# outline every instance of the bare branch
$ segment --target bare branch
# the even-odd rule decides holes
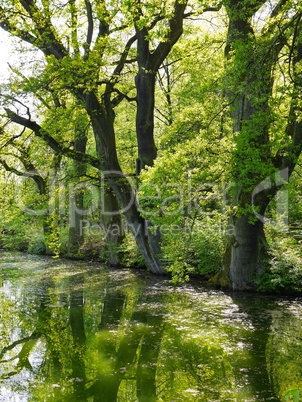
[[[0,150],[6,147],[14,142],[14,140],[22,136],[26,129],[25,127],[24,127],[21,132],[20,134],[13,136],[3,145],[0,148]],[[7,122],[5,125],[6,125],[9,123]]]
[[[0,159],[0,163],[4,168],[7,171],[14,173],[16,175],[20,176],[24,176],[25,174],[24,172],[17,169],[12,166],[8,165],[6,161],[2,159]]]

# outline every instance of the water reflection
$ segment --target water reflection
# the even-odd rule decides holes
[[[137,401],[141,402],[162,401],[299,401],[302,384],[302,355],[301,299],[291,300],[260,296],[232,294],[206,290],[197,285],[171,286],[166,279],[150,277],[143,273],[126,270],[107,270],[93,265],[39,258],[31,259],[22,255],[2,253],[0,287],[1,316],[0,339],[0,401],[39,401]]]

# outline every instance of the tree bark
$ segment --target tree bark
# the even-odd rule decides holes
[[[135,194],[133,189],[127,178],[120,175],[116,176],[113,172],[108,178],[108,183],[116,195],[127,222],[127,225],[133,234],[137,245],[148,269],[153,273],[158,274],[162,274],[166,273],[161,258],[160,233],[157,228],[153,226],[152,222],[142,217],[139,211]]]
[[[120,257],[120,248],[123,242],[125,235],[123,225],[122,215],[118,213],[119,209],[119,205],[116,197],[112,189],[108,186],[103,186],[102,190],[104,193],[102,199],[101,212],[102,210],[101,217],[105,232],[106,245],[107,247],[109,264],[113,266],[118,266],[121,260]]]
[[[82,216],[77,210],[84,210],[84,194],[81,188],[79,192],[78,190],[74,196],[73,203],[70,205],[75,205],[74,211],[69,211],[70,214],[72,214],[72,221],[69,227],[68,251],[68,255],[72,255],[77,254],[79,250],[84,241],[84,235],[82,230],[81,223]],[[86,153],[87,138],[87,134],[80,129],[75,128],[75,132],[74,149],[77,152]],[[73,160],[73,168],[75,176],[78,180],[86,174],[86,164],[82,162],[77,160]]]
[[[269,198],[266,193],[261,195],[258,200],[255,201],[252,194],[243,193],[238,189],[239,196],[238,204],[240,210],[240,205],[244,207],[244,211],[231,215],[229,219],[227,244],[223,258],[223,269],[210,281],[215,285],[228,288],[235,290],[255,290],[257,286],[257,281],[267,268],[268,264],[268,245],[265,237],[264,228],[264,214],[269,202]],[[258,216],[249,211],[254,208],[257,212]],[[277,191],[274,188],[270,193]]]
[[[187,0],[183,1],[176,0],[174,4],[174,11],[173,15],[168,22],[170,28],[169,32],[166,36],[158,45],[155,49],[150,50],[150,41],[148,38],[150,28],[145,27],[141,28],[138,27],[135,19],[135,25],[137,41],[137,56],[138,72],[135,78],[135,82],[137,93],[136,99],[137,101],[136,128],[138,148],[138,154],[136,170],[137,176],[147,166],[152,166],[157,154],[157,150],[154,139],[154,118],[155,96],[155,89],[156,75],[160,67],[183,32],[183,26],[184,14],[187,4]],[[155,17],[155,21],[151,22],[151,30],[156,21]]]
[[[161,274],[165,274],[161,259],[160,236],[158,231],[154,231],[151,222],[143,218],[139,211],[135,192],[126,176],[123,174],[118,161],[116,149],[114,123],[115,115],[110,97],[111,90],[109,88],[102,98],[102,104],[93,93],[85,94],[86,105],[86,109],[91,119],[93,129],[95,138],[97,154],[102,166],[101,169],[105,178],[116,197],[127,222],[129,228],[132,232],[140,252],[144,259],[147,266],[152,273]]]
[[[98,88],[99,74],[104,49],[99,44],[110,32],[107,19],[98,17],[99,25],[96,41],[96,49],[100,62],[93,70],[89,68],[88,84],[82,84],[76,82],[73,86],[65,88],[84,104],[92,124],[96,145],[98,160],[96,161],[88,155],[81,153],[75,153],[59,144],[53,137],[46,133],[41,131],[37,124],[29,124],[37,135],[41,136],[54,149],[68,156],[79,158],[83,161],[92,160],[92,166],[96,166],[108,176],[107,180],[125,214],[126,219],[134,235],[141,253],[151,271],[155,273],[164,273],[160,259],[160,237],[158,232],[150,230],[151,223],[140,215],[134,192],[129,182],[122,174],[117,158],[114,128],[114,114],[113,107],[118,103],[117,98],[111,99],[112,94],[115,90],[114,85],[124,66],[130,47],[139,34],[141,40],[138,49],[142,45],[147,52],[138,52],[138,56],[141,60],[137,82],[139,86],[138,96],[139,100],[138,126],[140,131],[138,135],[139,161],[138,171],[142,170],[140,165],[152,164],[156,154],[153,135],[153,120],[155,75],[158,69],[182,33],[183,29],[183,22],[187,1],[174,0],[174,13],[167,22],[169,26],[167,34],[154,50],[149,51],[149,41],[144,32],[155,27],[158,22],[164,18],[164,14],[156,15],[148,26],[141,29],[136,26],[136,34],[128,41],[111,78],[104,82],[105,89],[100,98],[95,88]],[[23,1],[22,5],[33,26],[34,35],[21,24],[12,20],[9,13],[2,12],[0,27],[17,36],[23,40],[38,47],[47,56],[52,55],[58,62],[69,56],[68,51],[63,44],[50,20],[36,6],[27,1]],[[81,61],[86,62],[88,57],[91,44],[93,21],[91,17],[91,10],[89,7],[87,42],[84,47],[85,54]],[[147,111],[146,122],[143,121],[142,111]],[[138,5],[139,14],[144,14]],[[144,95],[148,95],[146,104]],[[44,24],[41,30],[41,20]],[[136,16],[133,23],[137,23]],[[24,29],[19,29],[20,24]],[[94,85],[90,85],[92,81]]]
[[[269,138],[270,117],[269,100],[272,94],[273,82],[273,76],[272,71],[284,42],[278,38],[268,52],[262,42],[258,43],[251,24],[251,20],[256,11],[263,5],[264,1],[244,0],[242,6],[242,10],[238,12],[238,0],[230,0],[226,6],[229,18],[229,25],[227,43],[225,51],[226,58],[231,67],[231,76],[234,75],[233,82],[226,89],[226,95],[231,105],[230,114],[233,121],[233,130],[236,135],[236,148],[233,154],[233,177],[236,183],[237,191],[232,201],[233,206],[238,209],[236,214],[230,217],[229,234],[225,253],[223,259],[223,270],[213,279],[214,283],[237,290],[247,290],[256,288],[257,280],[265,270],[267,255],[267,244],[265,238],[263,223],[259,216],[264,216],[269,201],[276,193],[276,188],[271,187],[269,199],[265,192],[253,199],[253,190],[265,179],[277,171],[272,160]],[[260,210],[258,217],[251,210],[256,207]]]
[[[156,73],[140,66],[139,71],[135,79],[135,81],[137,92],[137,104],[136,127],[136,131],[138,143],[138,157],[137,162],[136,173],[138,176],[143,168],[144,170],[146,166],[152,166],[157,154],[157,150],[154,139],[154,127],[155,83],[155,79]]]
[[[267,260],[268,256],[267,251],[267,244],[264,233],[263,222],[258,220],[256,223],[249,223],[249,215],[243,215],[233,220],[234,235],[229,239],[224,260],[224,270],[229,273],[229,275],[233,290],[243,290],[255,289],[257,280],[264,273],[267,266]]]

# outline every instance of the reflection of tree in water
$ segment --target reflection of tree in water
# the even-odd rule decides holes
[[[49,319],[51,314],[47,306],[49,302],[47,295],[47,290],[53,286],[51,278],[43,281],[39,286],[35,286],[36,300],[39,299],[38,306],[35,310],[36,321],[34,325],[27,318],[26,312],[32,311],[32,302],[29,309],[28,307],[28,303],[20,302],[15,305],[13,310],[16,315],[19,314],[23,325],[20,329],[20,338],[10,343],[0,351],[0,363],[2,363],[2,369],[4,373],[1,376],[2,379],[12,377],[18,374],[24,369],[26,369],[33,373],[33,368],[28,358],[35,348],[40,338],[45,335],[44,325]],[[7,310],[2,310],[1,319],[2,317],[3,328],[4,326],[11,324],[14,329],[14,320],[15,318],[12,314],[11,307]],[[12,336],[13,328],[11,331],[8,327],[6,337]],[[10,303],[10,301],[2,300],[2,307],[5,307],[5,303]],[[25,331],[26,335],[22,336]]]
[[[8,307],[3,318],[7,322],[6,341],[0,352],[1,366],[5,368],[3,379],[9,380],[22,373],[28,384],[27,391],[30,400],[57,401],[118,401],[122,402],[183,401],[229,402],[234,401],[277,401],[270,389],[266,366],[268,361],[270,376],[279,395],[297,384],[296,380],[301,373],[299,364],[301,340],[298,324],[294,323],[290,312],[285,320],[281,322],[280,310],[273,299],[238,295],[228,296],[221,292],[204,291],[188,286],[174,288],[158,279],[122,271],[95,273],[76,263],[74,269],[40,270],[38,278],[33,279],[27,290],[17,303],[14,313],[15,317],[10,320]],[[20,328],[18,334],[14,329],[17,315]]]
[[[240,296],[236,295],[233,299],[240,309],[246,313],[248,318],[255,329],[249,335],[250,349],[250,355],[246,367],[249,386],[253,388],[253,393],[265,401],[293,401],[298,402],[302,400],[302,312],[301,305],[291,302],[283,300],[279,300],[275,297],[261,296]]]
[[[70,277],[69,281],[70,287],[70,297],[69,316],[69,320],[73,341],[70,348],[71,350],[71,363],[73,388],[78,400],[85,400],[85,385],[87,380],[86,375],[85,359],[86,349],[86,339],[84,319],[84,300],[83,287],[84,279],[83,274],[79,274]]]
[[[157,368],[158,392],[161,401],[233,401],[236,395],[236,390],[233,386],[234,378],[229,358],[222,344],[224,339],[223,328],[219,327],[217,317],[208,313],[212,302],[211,298],[206,297],[206,292],[202,294],[194,291],[190,286],[184,286],[184,288],[178,287],[178,291],[170,292],[168,306],[169,311],[166,320],[165,332],[163,336],[162,345]]]
[[[276,307],[273,299],[265,297],[235,293],[232,297],[220,292],[211,291],[195,292],[188,287],[184,293],[175,295],[175,301],[171,300],[171,305],[180,307],[178,316],[172,312],[162,342],[162,351],[159,358],[158,371],[159,378],[164,379],[169,384],[169,388],[163,386],[163,390],[160,394],[164,400],[209,401],[264,401],[279,401],[273,391],[267,372],[265,353],[272,318],[272,312]]]
[[[21,351],[11,359],[19,359],[15,369],[6,373],[6,377],[13,376],[27,367],[35,376],[31,392],[41,400],[49,400],[84,401],[91,398],[95,401],[115,401],[122,381],[126,383],[121,389],[122,393],[129,381],[137,384],[137,397],[138,401],[155,400],[155,378],[156,366],[163,328],[162,312],[152,309],[152,294],[142,292],[138,297],[133,294],[138,290],[135,281],[129,285],[111,282],[106,284],[103,300],[98,300],[97,306],[102,306],[101,319],[97,326],[90,319],[92,315],[85,317],[85,292],[84,288],[85,276],[81,273],[76,275],[70,275],[68,279],[69,293],[68,297],[55,291],[55,283],[47,277],[34,287],[38,290],[34,304],[39,306],[36,311],[35,322],[31,316],[31,334],[23,337],[3,348],[1,355],[3,359],[19,345],[23,345]],[[28,358],[33,353],[39,339],[45,348],[43,359],[38,369],[31,367]],[[21,324],[21,332],[29,332],[29,327],[25,324],[24,317],[19,317]],[[134,309],[137,301],[145,307],[141,309]],[[29,307],[25,302],[24,311]]]
[[[160,366],[161,394],[164,400],[175,400],[198,401],[202,400],[209,401],[225,401],[230,400],[232,386],[231,381],[233,379],[231,367],[222,348],[218,345],[215,339],[211,345],[211,342],[198,340],[190,337],[186,337],[178,331],[172,329],[169,334],[169,338],[165,339],[164,349],[162,353],[162,360]]]
[[[302,306],[294,302],[285,301],[281,304],[279,309],[273,312],[273,317],[272,324],[267,346],[267,355],[266,353],[269,374],[275,390],[282,401],[293,401],[297,402],[302,401]]]
[[[122,290],[116,289],[112,287],[108,287],[105,297],[104,302],[101,321],[99,328],[100,341],[99,346],[98,379],[89,390],[91,392],[93,389],[94,401],[112,401],[116,400],[122,380],[125,380],[124,388],[128,382],[136,382],[137,396],[139,401],[149,401],[156,400],[156,367],[163,329],[163,312],[154,310],[152,307],[154,295],[143,290],[138,297],[137,304],[145,307],[138,309],[134,308],[130,320],[126,323],[122,338],[115,334],[123,318],[123,313],[126,308],[127,302],[127,294]]]
[[[259,401],[279,401],[274,392],[268,375],[266,359],[266,349],[269,336],[271,331],[272,315],[275,309],[277,308],[274,297],[265,296],[250,294],[238,293],[234,292],[232,296],[233,302],[239,307],[239,311],[246,316],[246,322],[249,322],[253,329],[246,334],[245,342],[247,349],[247,353],[244,361],[240,360],[234,361],[233,368],[237,379],[242,382],[241,386],[249,389],[250,395],[254,395]]]

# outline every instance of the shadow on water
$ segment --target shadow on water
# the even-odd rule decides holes
[[[143,273],[127,270],[107,270],[94,265],[47,259],[27,260],[23,255],[2,254],[0,299],[1,303],[0,352],[0,401],[53,401],[123,401],[127,402],[178,401],[300,401],[302,348],[301,300],[243,294],[227,294],[219,291],[207,290],[197,285],[187,284],[175,287],[170,284],[167,279],[151,277]]]

